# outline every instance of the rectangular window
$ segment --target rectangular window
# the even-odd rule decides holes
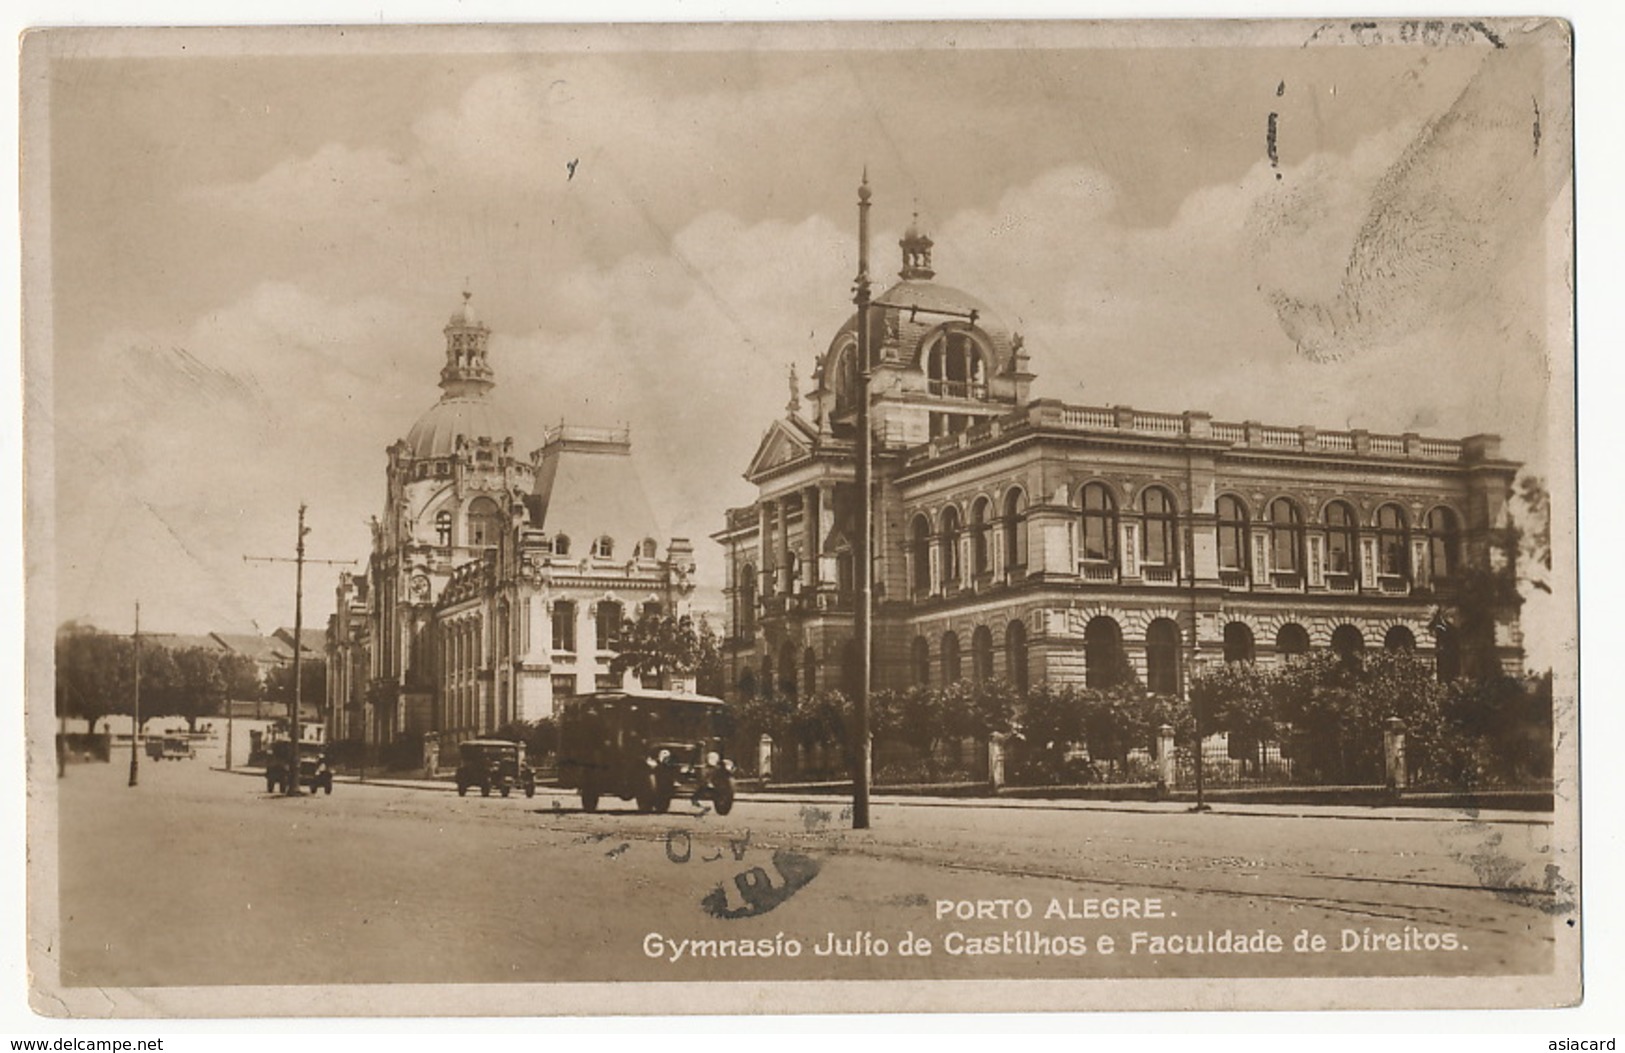
[[[561,600],[554,603],[552,615],[552,650],[574,652],[576,647],[575,604],[566,600]]]
[[[612,674],[604,673],[600,673],[595,676],[595,690],[602,691],[617,689],[620,685],[620,678]]]
[[[556,674],[551,676],[552,697],[556,700],[572,697],[576,694],[576,677],[572,674]]]

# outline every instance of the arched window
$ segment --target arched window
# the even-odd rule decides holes
[[[1376,530],[1380,574],[1389,576],[1404,577],[1409,573],[1407,522],[1403,509],[1394,504],[1386,504],[1377,509]]]
[[[442,510],[436,514],[435,525],[437,544],[448,547],[451,543],[453,520],[452,513],[448,510]]]
[[[654,538],[645,538],[640,544],[638,551],[638,556],[643,559],[649,560],[657,558],[658,546]]]
[[[561,599],[555,601],[552,606],[551,625],[552,649],[559,651],[573,652],[576,648],[576,632],[575,628],[576,606],[572,601]]]
[[[1224,659],[1226,663],[1253,663],[1255,658],[1254,636],[1249,626],[1242,622],[1229,622],[1224,629]]]
[[[1332,650],[1348,669],[1357,671],[1361,668],[1365,646],[1363,636],[1354,625],[1344,624],[1335,629],[1330,640]]]
[[[614,552],[614,540],[606,535],[598,538],[593,549],[593,554],[596,558],[605,559],[613,558]]]
[[[1121,627],[1112,617],[1101,615],[1090,620],[1085,630],[1086,686],[1092,689],[1108,689],[1128,680],[1128,668],[1122,645]]]
[[[942,513],[939,541],[941,576],[945,588],[956,588],[960,581],[959,544],[961,529],[960,515],[956,506],[948,505]]]
[[[931,589],[930,542],[931,531],[929,521],[923,514],[915,517],[912,523],[910,548],[912,563],[914,592],[916,596],[927,596]]]
[[[1304,529],[1300,511],[1293,502],[1285,498],[1278,498],[1270,504],[1270,534],[1274,572],[1295,574],[1301,572],[1303,564]]]
[[[1143,563],[1176,568],[1179,562],[1178,554],[1177,515],[1171,493],[1160,487],[1148,487],[1142,495],[1141,501],[1145,519],[1142,546]]]
[[[790,698],[797,698],[798,684],[796,654],[794,646],[790,641],[785,641],[781,649],[778,665],[781,692],[784,696]]]
[[[618,602],[610,600],[603,600],[596,605],[595,621],[597,646],[599,650],[615,650],[619,642],[623,617],[622,605]]]
[[[1390,628],[1384,636],[1384,648],[1389,651],[1415,652],[1416,640],[1414,634],[1407,626],[1397,625]]]
[[[979,578],[990,573],[992,568],[991,548],[992,540],[989,534],[989,503],[986,497],[976,499],[972,507],[970,525],[972,564],[972,572],[975,577]]]
[[[497,546],[503,519],[500,509],[494,501],[487,497],[479,497],[470,503],[467,514],[468,530],[468,545],[472,547]]]
[[[1248,513],[1241,501],[1229,494],[1218,497],[1217,505],[1219,564],[1221,570],[1239,571],[1245,573],[1249,565],[1248,554]]]
[[[918,636],[914,639],[911,649],[911,667],[913,684],[922,687],[929,686],[930,678],[930,654],[928,641],[922,636]]]
[[[991,631],[984,625],[980,625],[973,631],[972,652],[972,678],[978,682],[993,679],[993,645]]]
[[[757,602],[757,572],[753,563],[745,563],[739,573],[737,627],[740,636],[747,637],[754,633]]]
[[[570,553],[571,541],[568,535],[560,534],[555,537],[553,548],[555,554],[561,556],[568,556]]]
[[[1180,667],[1181,635],[1178,627],[1171,619],[1159,618],[1152,621],[1146,630],[1147,689],[1153,693],[1171,697],[1180,695]]]
[[[1454,573],[1458,562],[1459,542],[1459,524],[1454,511],[1441,506],[1430,510],[1427,519],[1427,526],[1429,553],[1429,570],[1432,581],[1449,579]]]
[[[944,634],[943,638],[941,659],[944,685],[951,684],[962,679],[961,659],[959,642],[957,636],[954,632],[950,631]]]
[[[1006,656],[1007,678],[1019,694],[1025,694],[1029,688],[1027,633],[1026,624],[1020,620],[1014,620],[1007,625],[1005,644]]]
[[[842,415],[855,407],[858,384],[858,358],[856,345],[849,343],[844,345],[835,352],[834,360],[836,364],[834,372],[835,412]]]
[[[818,659],[816,651],[811,647],[807,647],[804,651],[802,656],[803,678],[802,689],[808,697],[817,693],[817,675]]]
[[[1088,484],[1083,488],[1082,501],[1082,559],[1092,561],[1116,562],[1117,507],[1115,498],[1105,485],[1097,482]]]
[[[1025,521],[1026,501],[1024,492],[1019,488],[1013,488],[1006,493],[1004,501],[1003,527],[1005,539],[1005,557],[1008,570],[1024,570],[1027,564],[1027,530]]]
[[[1287,657],[1307,654],[1310,649],[1310,641],[1308,633],[1302,626],[1295,623],[1288,623],[1281,626],[1276,635],[1276,651],[1280,656]]]
[[[964,330],[951,329],[940,334],[931,342],[926,353],[929,390],[932,395],[965,399],[987,399],[985,358],[976,341]]]
[[[1344,502],[1334,501],[1325,508],[1325,521],[1327,529],[1327,571],[1332,574],[1351,575],[1356,574],[1357,548],[1356,519],[1352,508]]]

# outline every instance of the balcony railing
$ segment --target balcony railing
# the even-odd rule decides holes
[[[987,401],[989,394],[987,385],[982,383],[933,379],[929,381],[929,390],[932,395],[953,398]]]

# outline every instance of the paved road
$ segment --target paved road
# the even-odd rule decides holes
[[[124,765],[74,766],[60,783],[60,956],[63,985],[132,986],[647,979],[958,978],[1532,974],[1550,971],[1556,940],[1567,939],[1573,889],[1549,867],[1551,830],[1544,817],[1387,811],[1243,809],[1198,816],[1171,805],[1049,807],[877,801],[871,831],[850,831],[838,798],[815,802],[744,798],[727,819],[680,804],[663,817],[616,809],[583,815],[565,795],[485,799],[404,787],[340,783],[331,796],[290,799],[265,794],[263,781],[192,762],[144,764],[139,788],[126,788]]]

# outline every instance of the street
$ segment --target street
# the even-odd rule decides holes
[[[1530,975],[1551,971],[1557,939],[1576,939],[1573,885],[1551,863],[1549,816],[1540,813],[1479,816],[1412,810],[1224,806],[1202,815],[1178,805],[877,799],[872,830],[852,831],[842,801],[744,796],[726,819],[680,800],[667,815],[642,815],[611,799],[598,814],[581,814],[576,799],[542,788],[534,799],[466,796],[438,789],[339,782],[331,796],[268,796],[263,779],[193,761],[143,763],[139,787],[127,788],[125,763],[74,765],[60,782],[61,985],[121,987],[240,984],[463,983],[606,980]]]

